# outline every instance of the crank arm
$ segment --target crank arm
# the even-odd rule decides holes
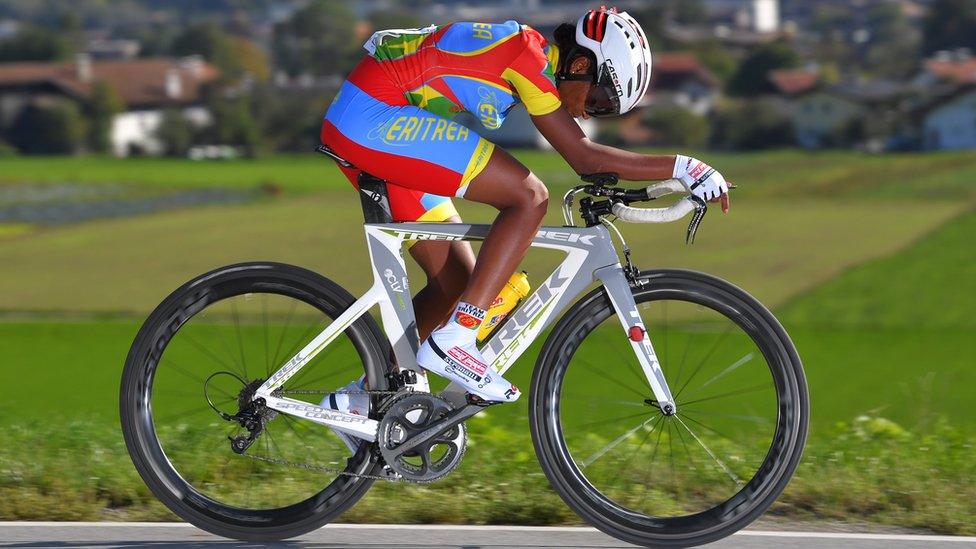
[[[450,429],[461,423],[485,409],[487,406],[483,404],[466,404],[465,406],[451,411],[448,415],[420,433],[410,438],[402,444],[391,450],[393,457],[397,457],[417,447],[425,444]]]

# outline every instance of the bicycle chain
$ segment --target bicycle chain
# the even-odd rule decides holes
[[[308,470],[361,478],[394,482],[402,480],[401,478],[378,475],[372,475],[361,473],[353,473],[337,468],[314,464],[294,462],[278,458],[247,453],[239,454],[240,455],[258,461]],[[343,391],[344,394],[396,395],[406,395],[412,393],[412,389],[394,391]],[[282,394],[327,394],[333,392],[332,390],[294,389],[276,390],[276,396]]]

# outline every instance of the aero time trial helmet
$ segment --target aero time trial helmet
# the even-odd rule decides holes
[[[603,8],[587,11],[576,23],[576,43],[593,53],[596,59],[595,73],[592,78],[594,84],[587,101],[586,112],[592,116],[613,116],[629,112],[644,95],[649,85],[652,65],[651,55],[646,37],[638,22],[626,12],[617,12],[616,8]]]

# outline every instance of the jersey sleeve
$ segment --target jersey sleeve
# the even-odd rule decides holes
[[[536,116],[550,113],[562,105],[556,87],[554,75],[556,59],[556,51],[538,31],[526,26],[521,31],[522,49],[501,75],[510,83],[529,113]]]

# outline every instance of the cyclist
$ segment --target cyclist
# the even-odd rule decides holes
[[[427,285],[413,298],[421,344],[417,362],[424,368],[461,384],[472,394],[487,401],[516,401],[520,390],[492,370],[476,347],[476,335],[490,303],[520,262],[547,211],[548,193],[541,180],[510,154],[451,119],[457,112],[468,111],[488,129],[500,127],[513,104],[523,103],[539,131],[578,174],[614,172],[627,181],[680,179],[690,192],[706,200],[720,201],[723,212],[729,211],[728,186],[722,175],[701,161],[687,156],[643,155],[589,141],[573,118],[623,115],[637,104],[649,86],[652,62],[647,40],[639,24],[625,12],[603,8],[585,12],[575,24],[565,23],[556,28],[552,43],[532,28],[512,21],[497,24],[460,22],[420,29],[378,31],[363,45],[369,53],[349,75],[324,117],[320,139],[357,168],[343,168],[354,186],[360,169],[386,180],[394,221],[461,221],[449,197],[455,196],[492,206],[500,210],[476,260],[469,242],[415,241],[408,250],[428,276]],[[353,393],[363,388],[361,379],[326,397],[321,405],[365,415],[369,399]]]

